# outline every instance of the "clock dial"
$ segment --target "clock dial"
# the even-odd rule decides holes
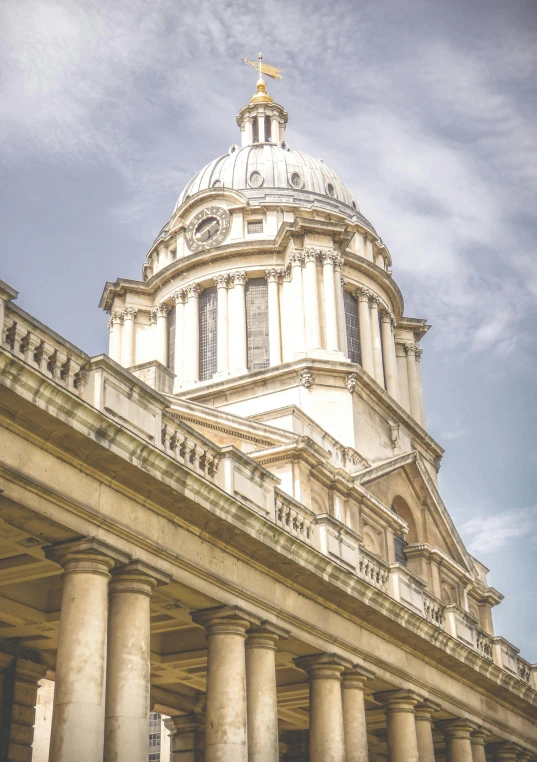
[[[220,245],[227,237],[230,227],[230,217],[229,213],[225,208],[217,207],[208,207],[197,213],[191,220],[185,232],[185,238],[188,248],[193,252],[199,252]]]

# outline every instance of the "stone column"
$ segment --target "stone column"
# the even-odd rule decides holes
[[[371,323],[370,316],[369,299],[370,293],[368,289],[361,287],[357,289],[358,305],[359,328],[362,362],[362,368],[374,379],[375,373],[373,355],[373,349]]]
[[[150,600],[153,588],[159,583],[166,583],[169,578],[153,567],[136,560],[114,571],[110,589],[105,724],[104,762],[147,762],[148,720],[150,709]]]
[[[472,731],[470,740],[471,742],[472,762],[486,762],[485,747],[486,739],[490,736],[490,732],[482,727],[480,727],[473,731]]]
[[[516,758],[517,762],[534,762],[535,758],[534,754],[530,751],[521,747],[517,747]]]
[[[434,746],[433,742],[432,729],[433,720],[432,715],[440,709],[440,705],[430,700],[427,700],[415,706],[415,717],[419,762],[435,762]]]
[[[168,341],[167,328],[167,315],[170,308],[164,304],[159,304],[152,310],[156,320],[156,358],[162,365],[167,366],[167,345]]]
[[[273,116],[271,120],[271,143],[278,143],[279,141],[280,128],[280,124],[277,116]]]
[[[187,296],[187,301],[185,307],[185,325],[184,362],[185,382],[188,384],[193,384],[199,381],[199,295],[202,289],[195,283],[190,285],[186,288]]]
[[[287,637],[288,633],[267,623],[263,623],[249,630],[246,642],[246,677],[247,699],[248,757],[248,762],[279,762],[279,747],[275,658],[277,641],[282,637]]]
[[[492,751],[492,759],[496,762],[517,762],[518,750],[515,744],[508,742],[500,742],[502,743],[492,744],[487,751]]]
[[[408,388],[409,392],[409,397],[410,413],[417,422],[421,424],[421,404],[416,362],[416,351],[419,349],[415,343],[408,343],[404,345],[407,362]]]
[[[424,404],[423,389],[421,373],[421,358],[423,354],[423,350],[417,346],[415,355],[416,361],[416,366],[417,378],[419,393],[420,404],[421,424],[425,428],[425,415]]]
[[[388,737],[388,762],[419,762],[418,749],[414,708],[420,701],[420,696],[409,690],[400,690],[377,694],[377,698],[384,704],[386,713]]]
[[[351,666],[347,660],[335,654],[319,654],[310,656],[299,657],[295,662],[297,666],[308,674],[309,688],[310,762],[345,762],[345,743],[341,684],[343,671]]]
[[[280,305],[281,323],[282,329],[281,333],[282,349],[282,362],[287,362],[292,360],[294,355],[294,345],[295,337],[292,328],[293,324],[289,316],[293,314],[293,286],[291,280],[291,268],[289,267],[283,270]]]
[[[344,289],[344,282],[341,276],[342,261],[341,258],[335,261],[334,271],[336,296],[336,307],[338,331],[338,344],[340,352],[344,354],[346,358],[348,355],[346,328],[343,291]]]
[[[399,401],[399,394],[397,374],[397,365],[395,349],[395,344],[393,332],[393,327],[394,317],[386,310],[381,310],[380,314],[382,338],[382,345],[383,361],[385,373],[386,389],[395,401]]]
[[[305,318],[302,273],[302,252],[294,252],[290,258],[291,268],[291,291],[292,301],[288,313],[293,314],[294,339],[293,343],[294,355],[304,355],[305,351]]]
[[[244,120],[244,129],[242,139],[242,145],[245,146],[251,145],[253,142],[253,126],[251,117]]]
[[[370,300],[370,314],[372,337],[373,358],[374,370],[374,378],[380,386],[385,387],[384,373],[382,351],[379,317],[379,310],[380,298],[372,293]]]
[[[185,379],[185,370],[184,366],[185,362],[184,352],[185,344],[185,307],[186,293],[185,289],[180,289],[173,294],[175,302],[176,316],[175,339],[174,351],[175,361],[175,378],[174,391],[178,390],[183,384]]]
[[[257,116],[258,124],[258,142],[263,144],[266,140],[265,131],[265,114],[261,114]]]
[[[367,680],[374,677],[374,673],[360,666],[355,666],[343,673],[342,688],[342,697],[346,756],[344,762],[368,762],[368,750],[364,696],[364,687]]]
[[[325,320],[326,349],[330,351],[338,351],[339,347],[335,285],[335,275],[334,268],[335,262],[339,260],[339,254],[334,251],[322,251],[323,265],[324,306]]]
[[[304,256],[305,264],[303,274],[305,327],[306,339],[306,350],[315,350],[321,348],[321,338],[319,316],[319,301],[317,275],[317,251],[314,249],[304,249]]]
[[[235,374],[247,372],[247,346],[245,292],[246,272],[243,270],[234,272],[230,276],[232,288],[229,294],[229,337],[230,371]]]
[[[282,361],[281,326],[281,322],[279,296],[279,281],[280,271],[274,268],[265,271],[268,287],[268,309],[269,331],[269,350],[270,366],[280,365]]]
[[[309,734],[308,730],[288,730],[282,732],[282,738],[285,751],[283,757],[282,762],[309,762]]]
[[[50,762],[103,762],[105,693],[105,678],[107,645],[108,586],[110,571],[116,563],[126,563],[128,555],[99,540],[89,538],[49,548],[46,552],[47,557],[64,568],[59,638],[56,663],[56,674],[50,746]]]
[[[121,364],[126,368],[130,368],[135,364],[134,360],[135,354],[135,328],[136,310],[130,307],[123,310],[123,325],[122,348],[122,360]]]
[[[163,722],[170,735],[170,762],[205,762],[205,756],[204,752],[205,742],[205,724],[204,719],[194,712],[187,715],[174,716],[170,717]]]
[[[447,762],[473,762],[473,758],[471,742],[471,732],[477,730],[477,725],[466,719],[452,719],[438,724],[444,732],[446,745],[446,758]]]
[[[221,607],[193,613],[192,620],[206,629],[208,644],[205,762],[248,762],[245,645],[246,631],[252,624],[248,615],[237,607]]]
[[[121,363],[122,331],[122,312],[118,311],[112,311],[109,323],[110,329],[110,345],[109,350],[111,359],[115,360],[116,362]]]
[[[229,370],[229,347],[228,302],[228,293],[227,284],[229,277],[227,272],[214,277],[214,281],[217,287],[217,374],[221,377],[227,377]]]
[[[0,653],[0,759],[4,762],[19,762],[23,760],[31,760],[38,686],[39,681],[46,675],[46,667],[26,659]]]

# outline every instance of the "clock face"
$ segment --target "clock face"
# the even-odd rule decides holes
[[[188,226],[185,233],[185,238],[188,248],[193,252],[197,252],[205,250],[221,245],[228,236],[230,228],[230,217],[229,213],[226,209],[219,207],[209,207],[200,211],[193,217]]]

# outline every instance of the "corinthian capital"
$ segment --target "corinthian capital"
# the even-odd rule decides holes
[[[304,259],[304,255],[302,251],[294,250],[289,256],[288,260],[288,264],[292,267],[297,267],[295,266],[301,267]]]
[[[331,249],[333,250],[321,250],[319,253],[320,258],[324,261],[322,263],[335,265],[341,260],[340,255],[338,251]]]
[[[304,260],[305,262],[312,261],[316,262],[319,257],[320,252],[318,249],[310,248],[305,248],[303,254]]]
[[[416,344],[415,351],[416,360],[419,362],[423,353],[423,349],[419,348]]]
[[[111,319],[114,324],[119,324],[122,322],[123,318],[123,312],[120,310],[116,310],[111,313]]]
[[[265,270],[265,276],[268,283],[278,283],[280,277],[283,273],[283,271],[276,268],[273,268]]]
[[[244,286],[247,278],[245,270],[239,270],[241,271],[236,271],[231,274],[231,278],[233,281],[233,285],[240,285]]]
[[[229,274],[227,273],[223,273],[216,275],[213,279],[217,288],[225,288],[227,287],[227,283],[229,279]]]
[[[409,355],[414,355],[416,354],[417,346],[415,343],[411,342],[404,344],[404,349],[406,354]]]
[[[128,307],[123,310],[123,319],[126,320],[135,320],[136,318],[137,312],[134,308],[130,307]]]
[[[187,286],[185,290],[186,290],[187,296],[188,299],[193,298],[197,298],[201,292],[201,287],[196,283],[192,283]]]
[[[156,312],[156,316],[159,317],[166,317],[170,309],[169,305],[168,305],[164,303],[160,303],[154,308]]]
[[[174,299],[176,305],[178,304],[182,304],[185,302],[186,296],[186,290],[183,288],[176,290],[172,295],[173,300]]]
[[[371,306],[373,307],[375,306],[378,310],[378,306],[382,303],[380,297],[375,294],[371,292],[370,291],[369,297],[369,301]]]
[[[359,286],[356,290],[356,294],[359,301],[363,301],[368,302],[370,297],[371,293],[368,289],[362,286]]]

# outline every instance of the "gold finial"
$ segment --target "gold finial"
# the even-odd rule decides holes
[[[262,54],[259,53],[257,62],[250,61],[246,58],[242,59],[245,64],[252,65],[259,72],[259,78],[257,82],[256,92],[250,101],[250,103],[273,102],[272,97],[267,93],[266,84],[263,78],[263,74],[277,80],[282,79],[282,70],[272,66],[262,63]]]

